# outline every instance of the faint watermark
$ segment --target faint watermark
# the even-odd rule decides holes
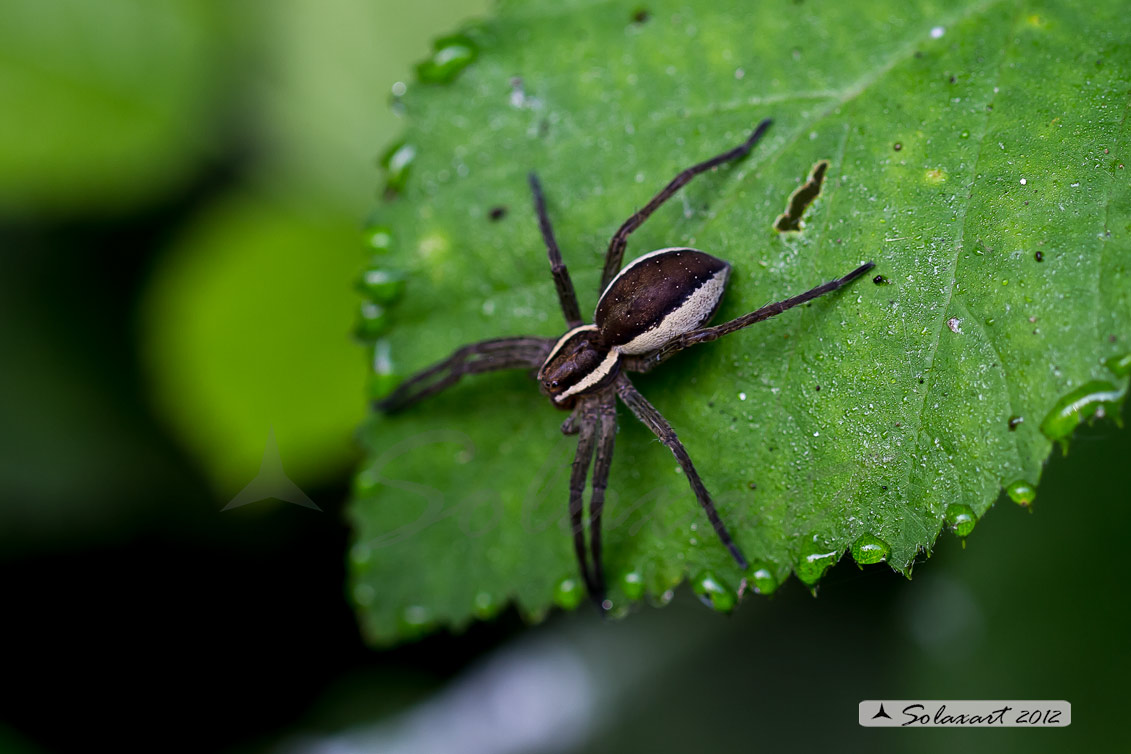
[[[267,499],[275,499],[315,510],[321,511],[318,505],[289,478],[284,471],[273,427],[269,429],[258,474],[220,510],[223,512]]]
[[[1071,724],[1071,704],[1064,700],[1009,700],[864,700],[858,704],[858,723],[864,727],[970,727],[989,728],[1014,727],[1065,727]]]

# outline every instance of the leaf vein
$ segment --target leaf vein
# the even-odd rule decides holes
[[[983,155],[991,117],[994,111],[988,107],[978,139],[978,149],[970,173],[970,178],[967,184],[967,196],[957,219],[956,240],[952,263],[947,277],[948,283],[946,298],[935,328],[935,337],[927,356],[924,369],[926,382],[921,403],[915,417],[916,421],[915,435],[917,448],[922,448],[922,428],[929,397],[934,384],[933,364],[945,329],[949,329],[947,323],[947,315],[951,307],[957,285],[956,277],[959,258],[966,244],[966,221],[969,211],[973,192],[972,187],[977,178],[979,165]],[[1015,36],[1011,35],[1010,40],[998,61],[995,70],[995,89],[1005,60],[1012,49]],[[910,489],[912,464],[909,463],[905,489]],[[996,97],[991,97],[991,105]]]

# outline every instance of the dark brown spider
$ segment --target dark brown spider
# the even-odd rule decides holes
[[[620,226],[608,247],[594,324],[583,324],[575,291],[550,225],[539,180],[531,173],[529,181],[560,304],[570,330],[556,340],[533,336],[493,339],[460,347],[447,359],[411,377],[376,406],[391,414],[454,385],[464,375],[504,369],[534,369],[542,391],[556,407],[572,411],[562,425],[562,433],[579,435],[570,481],[569,509],[578,564],[590,596],[601,609],[607,609],[601,551],[601,515],[614,446],[617,397],[671,450],[718,536],[741,568],[747,569],[747,561],[722,522],[688,454],[668,422],[631,384],[627,372],[647,372],[679,351],[721,337],[843,287],[875,266],[870,262],[839,278],[717,326],[704,327],[719,307],[731,265],[695,248],[663,248],[640,257],[621,270],[621,264],[628,236],[693,177],[719,165],[746,156],[772,122],[766,118],[743,144],[681,172],[643,207]],[[588,522],[592,570],[588,561],[583,520],[583,494],[590,465],[593,469]]]

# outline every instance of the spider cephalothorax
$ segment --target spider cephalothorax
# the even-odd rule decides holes
[[[657,250],[635,260],[619,272],[603,292],[596,307],[595,324],[574,327],[559,339],[539,370],[537,377],[545,394],[561,409],[574,409],[578,398],[611,384],[619,374],[624,357],[644,355],[655,351],[676,336],[705,324],[717,310],[730,269],[730,264],[697,250],[681,247]]]
[[[557,341],[537,373],[537,378],[544,394],[551,398],[554,405],[560,408],[573,410],[579,396],[603,387],[612,382],[619,373],[621,357],[618,351],[602,342],[599,329],[596,325],[583,325],[570,330]]]
[[[576,555],[589,594],[605,610],[601,540],[601,518],[615,438],[617,397],[672,451],[719,538],[742,569],[748,562],[729,534],[681,442],[663,416],[631,385],[627,372],[647,372],[682,349],[726,335],[846,285],[872,268],[872,263],[863,264],[845,276],[714,327],[705,326],[718,309],[731,268],[728,263],[696,249],[680,247],[657,250],[639,257],[621,270],[627,239],[657,208],[697,174],[747,154],[771,123],[767,118],[740,146],[681,172],[644,207],[621,225],[609,245],[593,324],[584,324],[571,280],[553,235],[538,178],[530,176],[535,208],[548,252],[559,301],[569,329],[561,338],[517,337],[495,339],[461,347],[447,359],[405,381],[377,407],[390,414],[455,384],[465,374],[512,368],[534,369],[541,389],[556,407],[571,411],[561,431],[580,436],[571,474],[569,507]],[[586,548],[582,498],[591,464],[593,468],[588,521],[589,544]]]

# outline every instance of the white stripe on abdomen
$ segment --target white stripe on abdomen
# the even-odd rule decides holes
[[[668,314],[654,327],[640,334],[624,345],[617,346],[615,350],[628,355],[638,355],[648,353],[657,349],[676,336],[694,329],[706,323],[722,297],[729,272],[729,267],[725,267],[697,288],[677,309]]]

